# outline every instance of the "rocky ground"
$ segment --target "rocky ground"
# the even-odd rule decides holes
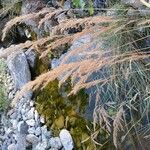
[[[1,114],[0,131],[0,149],[3,150],[26,150],[24,149],[42,150],[51,149],[56,150],[63,149],[63,139],[67,137],[68,137],[69,133],[65,130],[63,130],[60,136],[61,137],[52,137],[51,131],[47,131],[47,127],[44,123],[44,119],[41,115],[40,117],[37,111],[36,111],[34,106],[34,102],[31,97],[32,97],[32,93],[27,93],[26,96],[22,97],[17,103],[14,107],[8,110],[7,114]],[[11,101],[14,97],[17,91],[26,83],[31,80],[31,76],[29,66],[28,64],[32,65],[32,62],[33,64],[35,58],[31,50],[28,54],[28,51],[26,54],[22,52],[18,54],[12,54],[5,62],[7,65],[7,73],[6,84],[8,91],[7,90],[8,99]],[[26,58],[33,58],[30,61]],[[72,138],[70,137],[69,137],[69,141]]]

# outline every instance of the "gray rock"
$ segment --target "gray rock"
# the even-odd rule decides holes
[[[17,132],[16,137],[17,145],[16,143],[17,146],[16,150],[26,150],[26,134],[22,134],[18,133]]]
[[[15,111],[14,113],[10,115],[11,120],[12,119],[16,119],[17,117],[17,113]]]
[[[22,88],[25,84],[31,80],[31,76],[28,63],[26,57],[24,53],[23,52],[21,53],[16,53],[9,56],[8,56],[7,60],[7,64],[13,79],[15,83],[15,88],[18,90]]]
[[[20,110],[21,108],[21,113],[23,116],[26,112],[26,110],[25,109],[21,107]]]
[[[37,129],[36,127],[35,134],[37,136],[39,136],[41,133],[41,128],[39,126]]]
[[[36,64],[36,60],[37,56],[34,50],[30,49],[28,49],[25,53],[28,63],[30,67],[30,68],[34,69]]]
[[[16,145],[14,144],[12,144],[8,146],[8,150],[16,150]]]
[[[61,130],[61,131],[59,135],[61,142],[65,150],[72,150],[74,147],[73,139],[72,138],[69,132],[70,131],[68,131],[65,129]]]
[[[31,110],[28,111],[27,116],[28,119],[34,119],[34,112],[35,108],[33,107],[32,106]]]
[[[28,134],[26,137],[26,139],[28,142],[33,144],[38,143],[39,140],[38,137],[33,134]]]
[[[8,96],[8,97],[11,101],[14,97],[14,93],[12,92],[10,92]]]
[[[28,133],[30,134],[34,134],[35,133],[35,129],[36,128],[32,127],[28,129]]]
[[[40,122],[43,123],[45,123],[45,120],[43,116],[40,117]]]
[[[30,126],[35,126],[35,120],[33,119],[29,119],[31,120],[27,120],[26,123]]]
[[[58,22],[59,23],[60,23],[68,19],[65,13],[61,13],[61,14],[56,17],[56,18]]]
[[[35,117],[35,121],[38,122],[39,118],[39,115],[36,109],[35,111],[35,115],[34,113]]]
[[[49,143],[52,149],[53,148],[60,149],[62,146],[62,144],[59,137],[53,137],[55,138],[50,138]],[[69,149],[68,148],[68,150],[69,150]]]
[[[30,107],[33,107],[34,106],[34,102],[32,101],[30,101]]]
[[[141,4],[140,0],[121,0],[121,3],[124,4],[135,7],[136,8],[140,8],[142,6],[142,2]]]
[[[45,135],[46,138],[50,138],[51,136],[51,132],[47,130],[47,126],[45,125],[41,127],[42,134]]]
[[[7,146],[8,148],[6,141],[2,144],[2,150],[7,150]]]
[[[94,7],[97,8],[104,8],[106,4],[106,0],[94,0]]]
[[[41,142],[43,143],[38,143],[34,148],[33,146],[33,150],[46,150],[48,146],[47,143],[48,142]]]
[[[15,119],[11,119],[11,121],[13,129],[17,129],[18,125],[18,121]]]
[[[28,132],[27,133],[28,129],[28,124],[24,121],[20,121],[18,124],[18,132],[22,134],[27,134]]]
[[[66,0],[63,7],[65,8],[63,9],[71,9],[72,4],[71,0]]]

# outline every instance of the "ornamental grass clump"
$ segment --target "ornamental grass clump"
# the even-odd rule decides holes
[[[149,66],[150,64],[150,54],[148,41],[150,36],[149,33],[150,29],[149,20],[142,16],[136,14],[135,17],[126,15],[122,16],[115,16],[111,17],[106,15],[81,18],[71,18],[60,23],[52,27],[52,29],[47,37],[43,37],[34,41],[27,41],[14,46],[6,48],[4,52],[0,53],[0,57],[7,57],[12,51],[15,52],[31,47],[35,49],[41,59],[47,58],[49,53],[53,53],[63,46],[70,45],[80,37],[87,34],[91,36],[91,40],[89,43],[85,43],[80,47],[74,48],[74,51],[68,51],[59,66],[44,73],[36,77],[36,79],[26,84],[18,93],[12,104],[15,105],[19,97],[20,97],[29,90],[36,90],[43,89],[52,81],[59,78],[59,87],[70,78],[72,82],[72,88],[68,96],[75,94],[82,89],[88,89],[94,86],[96,95],[97,95],[95,99],[96,103],[93,118],[93,125],[94,129],[91,135],[91,139],[98,145],[105,148],[105,144],[112,142],[116,149],[125,149],[128,145],[132,149],[136,149],[136,147],[147,149],[148,143],[150,142],[148,129],[150,118],[149,114],[150,106],[149,104],[150,100],[149,93],[150,95],[150,78],[149,80],[150,70]],[[3,30],[3,36],[2,40],[4,40],[12,26],[21,22],[24,22],[29,17],[39,17],[39,14],[46,15],[38,22],[38,27],[40,28],[46,20],[56,16],[64,10],[52,10],[43,14],[41,9],[41,12],[20,16],[8,22]],[[68,58],[76,54],[84,54],[84,58],[76,62],[68,63],[64,63]],[[103,130],[107,131],[107,139],[105,142],[101,140],[100,134]],[[87,52],[84,51],[94,43],[99,43],[98,46]],[[71,30],[81,28],[75,32],[68,32]],[[94,73],[98,75],[94,78],[90,78]]]

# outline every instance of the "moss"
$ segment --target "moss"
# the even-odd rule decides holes
[[[65,91],[67,93],[71,90],[70,81],[69,81],[59,89],[58,84],[58,80],[55,80],[47,85],[43,91],[39,91],[35,92],[39,94],[36,95],[36,107],[39,113],[44,116],[44,117],[49,128],[53,131],[54,135],[58,135],[60,131],[60,129],[65,128],[67,128],[71,133],[76,144],[76,145],[79,149],[87,146],[92,147],[88,144],[81,144],[81,141],[90,136],[90,134],[86,126],[90,124],[90,123],[87,119],[83,117],[84,112],[85,114],[85,109],[88,104],[88,97],[86,93],[82,90],[76,95],[65,97],[64,95]]]
[[[48,71],[48,65],[44,63],[43,63],[41,59],[37,58],[35,68],[37,69],[32,70],[32,76],[34,77],[39,76],[39,75]]]

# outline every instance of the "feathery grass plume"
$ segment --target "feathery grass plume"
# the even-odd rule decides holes
[[[98,119],[93,121],[96,123],[99,123],[100,127],[109,132],[110,134],[111,132],[111,125],[110,121],[111,117],[109,116],[107,112],[104,108],[105,107],[100,107],[100,106],[96,108],[94,113],[95,113],[96,116],[93,117]]]
[[[58,9],[57,9],[45,15],[44,18],[42,18],[39,22],[38,28],[40,28],[44,23],[45,22],[48,20],[52,19],[53,17],[58,15],[62,13],[63,11],[64,13],[64,10],[60,8]]]
[[[37,18],[41,15],[42,15],[46,14],[50,12],[50,9],[46,8],[43,9],[37,13],[33,13],[29,14],[16,17],[8,22],[7,23],[5,26],[5,27],[2,32],[3,33],[2,36],[2,40],[3,42],[7,34],[12,27],[18,23],[22,23],[30,19]]]
[[[92,81],[88,82],[87,80],[89,75],[93,72],[95,72],[99,70],[105,66],[111,66],[119,63],[123,63],[127,61],[132,61],[145,58],[149,58],[150,57],[150,53],[149,55],[145,54],[143,57],[143,54],[138,56],[138,55],[135,54],[134,56],[133,53],[130,57],[119,59],[121,60],[111,59],[111,57],[103,58],[101,58],[101,57],[95,60],[96,59],[90,58],[92,59],[83,60],[76,62],[68,64],[65,64],[61,65],[54,69],[46,73],[41,75],[34,80],[25,85],[16,97],[16,99],[17,99],[22,96],[27,92],[25,91],[34,90],[35,90],[39,88],[44,88],[49,82],[54,80],[59,77],[66,74],[67,72],[71,72],[71,76],[73,76],[73,78],[77,78],[80,77],[80,80],[76,83],[75,83],[71,92],[71,94],[73,94],[77,93],[80,89],[84,88],[88,88],[92,86],[96,85],[99,83],[106,83],[111,80],[114,80],[116,76],[120,76],[122,74],[116,74],[107,78],[103,79],[99,79]],[[64,79],[63,77],[61,80],[60,78],[60,83],[64,83],[66,81],[62,80]],[[87,65],[88,63],[88,67]],[[15,104],[14,102],[13,104]],[[66,79],[66,76],[65,78]]]
[[[74,28],[77,29],[81,27],[84,29],[85,28],[86,28],[97,25],[101,23],[114,23],[120,21],[120,19],[113,19],[112,17],[108,16],[92,16],[94,17],[80,18],[69,19],[62,22],[58,25],[54,27],[53,32],[53,34],[59,33],[60,34],[64,33],[65,30],[66,32],[66,30]]]
[[[13,45],[5,49],[4,51],[0,52],[0,58],[6,58],[10,55],[15,52],[26,51],[26,48],[30,48],[31,47],[36,50],[40,53],[42,51],[38,51],[38,46],[40,47],[46,43],[52,40],[52,41],[61,37],[63,36],[59,35],[61,36],[57,35],[59,36],[55,35],[57,36],[45,37],[47,38],[42,38],[36,41],[26,41],[25,43],[21,43],[17,45]]]
[[[121,148],[120,145],[121,145],[120,141],[121,143],[121,139],[120,135],[123,135],[119,133],[122,132],[124,132],[124,118],[123,117],[125,112],[124,111],[122,106],[118,111],[113,122],[113,141],[116,148]]]

